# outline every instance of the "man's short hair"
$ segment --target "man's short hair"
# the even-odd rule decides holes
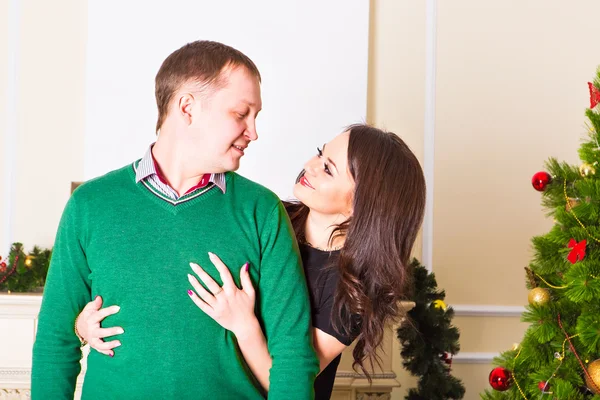
[[[252,60],[240,51],[224,44],[217,42],[204,40],[188,43],[168,56],[162,64],[155,78],[155,93],[158,109],[158,116],[156,131],[158,133],[168,113],[169,105],[175,93],[186,83],[195,83],[204,94],[209,94],[226,86],[227,81],[224,75],[225,70],[243,67],[260,82],[261,78],[258,69]]]

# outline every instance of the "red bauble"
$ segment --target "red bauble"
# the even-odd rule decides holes
[[[449,353],[445,352],[440,357],[443,362],[444,360],[444,363],[450,366],[452,365],[452,357]]]
[[[534,189],[541,192],[545,190],[547,186],[552,180],[551,176],[547,172],[541,171],[536,173],[535,173],[532,178],[532,185]]]
[[[502,367],[498,367],[493,369],[490,373],[489,378],[489,383],[495,390],[500,391],[505,391],[509,389],[511,385],[512,381],[512,376],[510,371]]]
[[[542,381],[538,383],[538,387],[540,390],[541,391],[545,392],[549,391],[550,387],[550,383],[549,383]]]

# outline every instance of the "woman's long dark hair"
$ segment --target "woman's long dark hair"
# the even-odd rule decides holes
[[[398,320],[401,316],[400,300],[406,299],[406,289],[411,276],[409,258],[423,219],[426,192],[424,175],[418,160],[408,147],[396,134],[361,124],[349,126],[348,167],[355,184],[352,218],[337,226],[330,239],[340,234],[346,234],[345,243],[339,255],[338,266],[340,277],[335,296],[333,322],[335,329],[349,335],[358,315],[358,335],[353,354],[353,368],[359,367],[370,380],[370,375],[364,363],[368,360],[372,370],[375,362],[380,363],[376,351],[382,341],[386,324]],[[304,241],[306,221],[310,209],[301,203],[286,203],[294,230],[299,242]]]

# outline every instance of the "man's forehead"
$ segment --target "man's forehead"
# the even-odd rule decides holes
[[[255,77],[254,77],[244,74],[245,75],[234,77],[230,76],[225,82],[221,90],[234,95],[241,99],[239,100],[254,106],[261,102],[260,85]]]
[[[258,107],[259,109],[262,105],[260,101],[257,105],[257,103],[251,100],[243,99],[242,98],[241,102],[248,105],[248,106],[256,108]]]

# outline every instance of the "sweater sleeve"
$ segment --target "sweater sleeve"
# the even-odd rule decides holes
[[[51,399],[56,400],[73,399],[77,377],[81,368],[80,364],[81,354],[80,343],[74,332],[74,322],[76,317],[90,299],[90,273],[79,232],[81,227],[74,193],[67,204],[60,221],[44,290],[33,353],[31,395],[33,400]]]
[[[270,400],[289,399],[314,399],[314,380],[319,370],[319,364],[312,345],[312,331],[310,323],[310,306],[307,288],[297,245],[289,219],[282,204],[278,204],[272,212],[261,234],[261,245],[262,251],[258,289],[258,303],[268,347],[272,358],[272,367],[270,371],[270,387],[268,396]]]

